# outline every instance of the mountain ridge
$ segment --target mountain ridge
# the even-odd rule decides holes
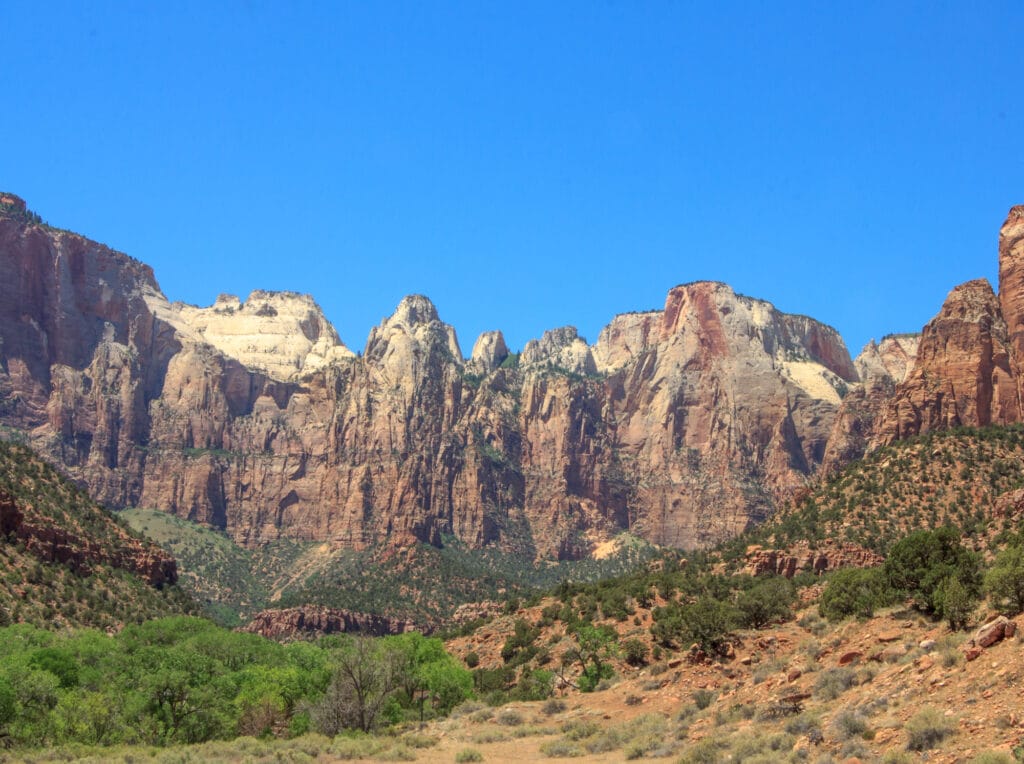
[[[361,356],[347,349],[311,297],[257,290],[245,301],[225,295],[207,309],[168,301],[148,266],[82,237],[45,227],[10,203],[0,213],[0,242],[8,291],[0,294],[0,423],[27,433],[32,444],[109,505],[152,507],[223,530],[244,546],[285,538],[359,549],[378,544],[440,543],[447,533],[474,548],[496,546],[531,559],[578,559],[625,530],[654,543],[688,549],[712,545],[762,521],[802,490],[817,474],[853,459],[877,442],[876,423],[890,420],[889,399],[902,394],[918,348],[895,339],[882,343],[893,358],[854,362],[837,331],[812,319],[780,312],[769,302],[739,295],[722,282],[699,281],[670,288],[662,310],[616,315],[591,346],[571,327],[550,330],[513,355],[499,332],[481,334],[467,362],[455,334],[426,296],[409,295],[370,332]]]

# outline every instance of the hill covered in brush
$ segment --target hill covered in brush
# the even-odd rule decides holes
[[[192,612],[196,606],[177,585],[177,564],[172,557],[131,530],[123,522],[89,498],[86,492],[66,480],[25,446],[0,441],[0,623],[30,623],[47,628],[75,626],[114,628],[159,616]]]

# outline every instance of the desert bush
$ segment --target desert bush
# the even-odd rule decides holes
[[[822,636],[828,628],[828,623],[818,613],[808,612],[803,615],[797,622],[800,627],[805,629],[810,632],[815,636]]]
[[[703,710],[709,707],[716,697],[716,693],[706,689],[699,689],[692,694],[695,707],[699,710]]]
[[[463,748],[455,755],[455,762],[460,764],[468,762],[480,762],[484,760],[482,753],[478,750],[471,748]]]
[[[1024,546],[1010,546],[998,553],[984,580],[984,587],[994,607],[1010,617],[1024,611]]]
[[[976,755],[970,760],[970,764],[1016,764],[1017,760],[1011,755],[1002,751],[985,751]]]
[[[723,750],[728,746],[723,740],[713,737],[708,737],[699,741],[685,751],[676,764],[717,764],[723,760]]]
[[[549,698],[543,705],[541,709],[543,713],[550,716],[562,712],[566,710],[567,706],[566,702],[560,698]]]
[[[857,684],[855,671],[847,667],[838,667],[822,671],[816,678],[813,690],[815,697],[826,700],[833,700],[837,698],[844,692]]]
[[[808,735],[813,730],[820,730],[820,720],[814,715],[807,713],[803,713],[798,716],[792,718],[787,721],[784,728],[787,733],[794,735]]]
[[[601,726],[594,722],[578,720],[565,723],[562,727],[561,731],[568,740],[577,741],[590,737],[601,731]]]
[[[524,723],[524,718],[519,710],[508,708],[498,712],[495,717],[495,722],[505,726],[517,726]]]
[[[559,739],[543,743],[540,747],[540,752],[546,756],[553,758],[564,758],[579,757],[584,755],[584,750],[578,745],[570,741],[563,739]]]
[[[477,744],[487,744],[505,741],[509,739],[509,735],[506,731],[491,728],[484,729],[474,733],[470,736],[470,741]]]
[[[854,737],[859,737],[864,735],[868,731],[868,727],[865,717],[858,712],[850,709],[843,709],[833,718],[831,726],[838,739],[844,741]]]
[[[911,718],[905,726],[908,737],[907,746],[909,750],[918,751],[924,751],[936,747],[944,740],[955,732],[955,728],[950,720],[945,717],[935,707],[925,707]]]

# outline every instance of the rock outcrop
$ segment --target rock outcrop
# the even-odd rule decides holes
[[[167,312],[165,302],[152,294],[149,304],[155,315],[171,324],[177,332],[194,342],[210,344],[225,356],[237,361],[246,368],[258,371],[275,380],[289,381],[319,369],[333,362],[354,357],[354,353],[343,345],[333,327],[310,296],[284,292],[268,292],[257,289],[243,302],[233,295],[220,295],[213,306],[206,309],[174,302]]]
[[[837,472],[840,468],[864,455],[873,436],[878,418],[891,399],[898,384],[902,384],[914,366],[920,341],[920,334],[903,334],[884,337],[880,343],[868,342],[854,362],[861,382],[850,387],[834,420],[819,475],[824,478]]]
[[[415,630],[429,635],[433,630],[431,626],[422,624],[418,625],[408,621],[394,619],[387,616],[366,614],[317,606],[304,606],[294,608],[265,610],[258,613],[240,630],[278,641],[301,639],[339,633],[355,633],[371,636],[384,636],[404,633]]]
[[[471,365],[475,366],[478,373],[488,374],[496,370],[506,359],[510,354],[501,331],[489,331],[481,334],[474,345],[471,356]]]
[[[776,574],[791,578],[798,573],[805,571],[820,575],[836,569],[850,567],[874,567],[882,564],[884,559],[881,555],[856,544],[827,539],[812,548],[806,541],[784,550],[763,548],[759,546],[747,547],[744,572],[752,576]]]
[[[930,430],[965,425],[981,426],[1017,422],[1021,417],[1016,375],[1016,365],[998,300],[987,281],[980,279],[957,286],[949,295],[939,314],[923,330],[915,364],[907,379],[899,385],[886,407],[875,429],[874,441],[882,444]]]
[[[570,327],[552,330],[511,357],[499,332],[483,335],[466,363],[455,334],[426,297],[409,296],[371,332],[360,358],[348,351],[310,297],[255,291],[245,302],[225,296],[206,309],[168,302],[147,266],[101,245],[42,225],[22,205],[0,206],[0,422],[28,434],[33,445],[111,506],[151,506],[222,529],[247,546],[286,537],[360,548],[381,542],[438,544],[450,533],[472,547],[497,544],[528,557],[576,558],[626,528],[660,544],[689,548],[713,544],[761,520],[807,482],[821,464],[842,395],[857,383],[858,373],[838,333],[812,319],[780,313],[769,303],[737,295],[723,283],[701,282],[672,288],[662,310],[615,317],[592,348]]]
[[[151,586],[159,588],[177,582],[177,564],[173,558],[158,547],[134,537],[109,520],[92,520],[106,525],[107,537],[103,542],[71,523],[60,523],[37,512],[29,505],[20,505],[12,497],[0,491],[0,532],[5,538],[19,542],[33,555],[44,562],[63,564],[83,577],[90,575],[97,565],[105,565],[134,574]]]

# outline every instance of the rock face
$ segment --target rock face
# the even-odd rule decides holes
[[[1016,423],[1024,419],[1022,390],[1024,362],[1024,206],[1012,207],[999,235],[999,295],[982,278],[954,287],[937,315],[923,330],[915,349],[902,335],[896,337],[901,348],[868,345],[855,364],[863,382],[847,396],[835,420],[822,468],[826,475],[870,449],[931,430],[957,426],[980,426]]]
[[[791,578],[799,572],[808,571],[818,575],[844,567],[874,567],[883,563],[884,559],[881,555],[855,544],[827,539],[813,549],[805,542],[785,550],[765,549],[759,546],[748,547],[746,554],[746,563],[744,572],[754,576],[769,574],[776,574]]]
[[[529,558],[586,556],[601,542],[626,529],[658,543],[688,548],[713,544],[763,519],[812,477],[825,457],[834,420],[847,390],[857,390],[858,371],[836,331],[806,317],[783,314],[766,302],[737,295],[724,283],[700,282],[672,288],[662,310],[617,316],[590,347],[573,327],[555,328],[511,357],[500,333],[483,334],[466,363],[454,331],[425,296],[409,296],[371,332],[360,358],[348,351],[310,297],[255,291],[246,301],[224,296],[207,309],[171,303],[162,295],[148,266],[84,238],[44,226],[13,196],[0,210],[0,422],[29,434],[32,444],[110,506],[149,506],[222,529],[245,545],[286,537],[357,548],[377,543],[440,542],[449,534],[474,547],[496,544]],[[896,351],[879,349],[874,364],[897,370]]]
[[[864,455],[873,436],[878,418],[891,399],[898,385],[903,383],[914,366],[920,342],[920,335],[903,335],[885,336],[880,343],[869,342],[854,361],[861,383],[853,386],[845,397],[832,426],[820,472],[821,477],[832,475],[842,467]]]
[[[949,295],[939,314],[923,330],[914,368],[887,404],[874,433],[875,442],[886,443],[930,430],[965,425],[1005,424],[1020,421],[1021,416],[1015,360],[998,300],[987,281],[980,279],[956,287]]]
[[[429,626],[417,625],[407,621],[400,621],[384,616],[367,614],[315,606],[305,606],[294,608],[260,611],[241,631],[259,634],[267,638],[281,641],[301,639],[338,633],[358,633],[371,636],[386,636],[416,630],[428,635],[432,630]]]
[[[256,290],[244,303],[232,295],[220,295],[212,307],[202,308],[175,302],[167,312],[164,301],[152,294],[149,304],[154,313],[172,325],[178,333],[197,343],[207,343],[248,369],[257,370],[276,380],[289,381],[319,369],[333,362],[353,357],[353,353],[342,344],[336,332],[311,297],[294,293],[280,292],[275,293]]]

